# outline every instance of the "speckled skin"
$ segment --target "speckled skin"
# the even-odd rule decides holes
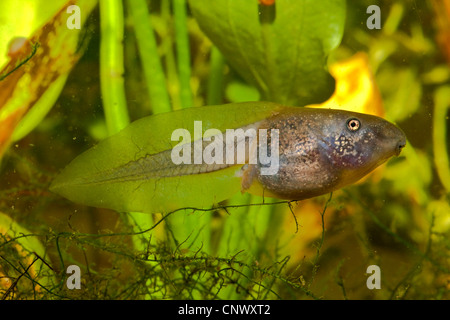
[[[298,108],[298,110],[273,116],[262,124],[260,128],[279,130],[279,171],[273,175],[261,175],[261,164],[248,166],[243,176],[241,189],[246,190],[257,180],[264,190],[279,198],[299,200],[325,194],[349,184],[354,183],[391,157],[399,154],[406,142],[405,134],[394,125],[379,117],[339,110],[331,110]]]

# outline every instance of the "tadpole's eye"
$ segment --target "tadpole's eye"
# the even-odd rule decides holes
[[[360,121],[359,120],[355,118],[350,118],[352,119],[347,120],[347,129],[352,132],[354,132],[358,131],[361,125]]]

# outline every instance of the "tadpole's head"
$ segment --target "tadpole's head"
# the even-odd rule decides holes
[[[393,156],[398,156],[403,148],[406,144],[406,137],[402,130],[393,124],[379,117],[370,115],[351,112],[340,110],[334,110],[323,122],[319,134],[321,138],[321,152],[329,161],[332,167],[341,172],[340,186],[349,184],[358,180],[384,162]]]

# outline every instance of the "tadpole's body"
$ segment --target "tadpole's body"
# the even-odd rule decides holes
[[[53,182],[51,190],[79,203],[122,211],[152,212],[165,211],[185,207],[207,207],[226,199],[239,191],[291,200],[300,200],[328,193],[357,181],[394,155],[399,155],[406,142],[405,134],[394,125],[379,117],[340,110],[288,107],[266,102],[245,103],[186,109],[170,113],[151,116],[137,121],[117,134],[103,141],[74,160]],[[265,145],[260,139],[252,143],[242,138],[247,150],[246,163],[177,163],[173,161],[172,153],[176,142],[171,141],[172,131],[182,128],[192,128],[194,121],[202,120],[205,129],[220,128],[216,136],[200,142],[200,149],[211,148],[210,143],[230,129],[265,129],[269,135]],[[265,151],[269,155],[274,130],[278,133],[278,147],[277,170],[270,174],[264,174],[266,168],[274,164],[260,161],[250,163],[248,159],[253,152]],[[192,136],[181,147],[187,152],[194,154],[196,140]],[[226,152],[225,144],[222,150]]]

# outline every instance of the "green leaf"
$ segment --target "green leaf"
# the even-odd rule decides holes
[[[221,51],[230,65],[245,79],[260,90],[263,99],[289,105],[303,105],[322,102],[330,96],[334,88],[334,81],[325,68],[326,58],[330,51],[338,46],[342,38],[345,19],[345,0],[277,0],[273,6],[258,5],[256,0],[242,0],[238,1],[220,0],[212,1],[190,0],[190,8],[202,30]]]
[[[208,208],[240,191],[241,185],[240,177],[236,176],[239,166],[234,166],[207,173],[184,175],[163,176],[145,175],[147,168],[162,170],[166,167],[164,161],[171,161],[170,152],[166,158],[153,157],[159,153],[170,150],[181,142],[172,140],[172,134],[175,129],[187,129],[191,134],[190,141],[198,140],[194,137],[194,121],[202,121],[203,135],[206,130],[214,128],[223,132],[227,129],[240,128],[264,119],[283,108],[277,104],[262,102],[251,102],[225,105],[191,108],[146,117],[136,121],[118,133],[104,140],[72,161],[54,181],[51,186],[51,190],[75,202],[96,207],[108,208],[121,212],[166,212],[185,207]],[[144,163],[139,161],[148,156],[154,160]]]

